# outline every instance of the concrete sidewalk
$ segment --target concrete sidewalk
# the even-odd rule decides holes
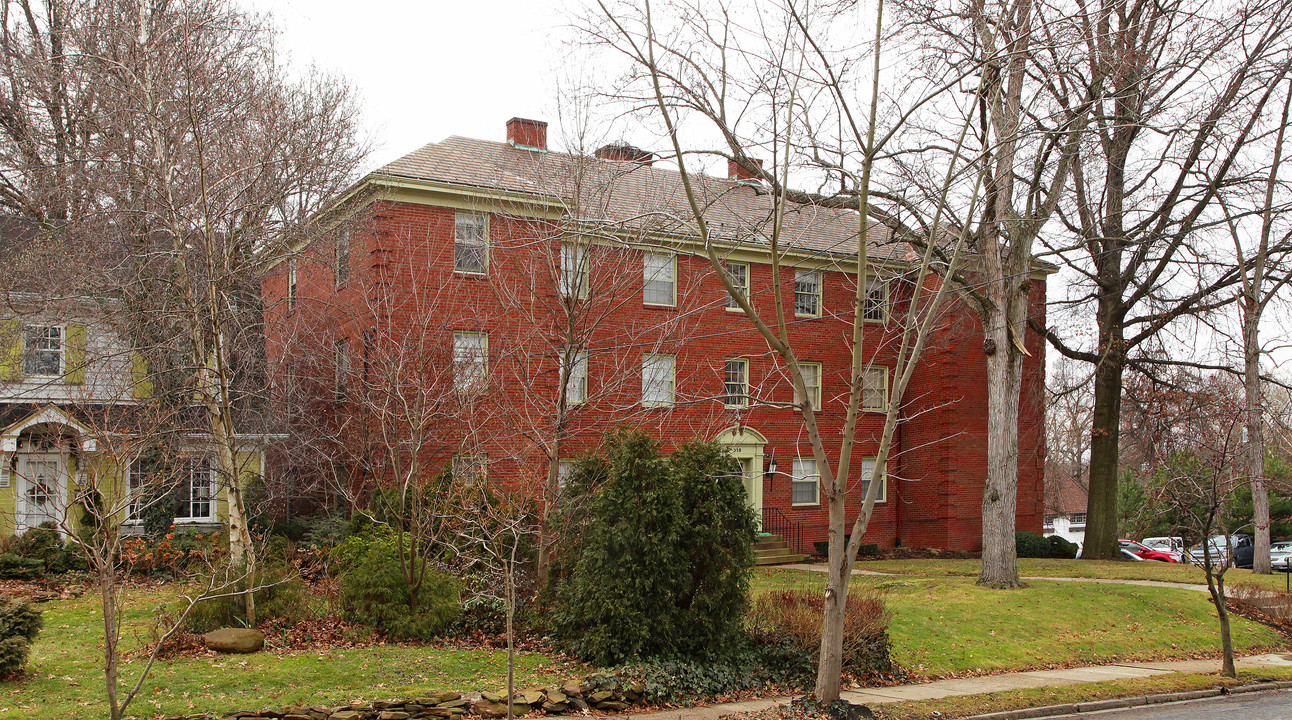
[[[1125,663],[1064,669],[1010,673],[972,678],[944,680],[906,685],[857,689],[841,693],[841,697],[849,702],[868,705],[917,700],[934,700],[946,697],[989,693],[1029,688],[1054,687],[1129,678],[1137,678],[1181,672],[1218,672],[1220,663],[1218,659],[1201,660]],[[739,702],[630,715],[633,720],[713,720],[725,715],[760,711],[789,703],[793,697],[772,697]],[[1292,655],[1268,654],[1239,658],[1236,665],[1240,669],[1292,666]]]

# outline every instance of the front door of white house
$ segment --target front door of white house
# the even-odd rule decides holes
[[[18,534],[29,528],[38,527],[41,523],[51,521],[62,527],[66,505],[66,489],[67,485],[64,456],[57,454],[33,454],[21,453],[19,457],[16,482],[16,527]]]

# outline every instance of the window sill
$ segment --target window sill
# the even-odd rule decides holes
[[[488,270],[480,271],[471,271],[454,268],[453,273],[456,276],[477,279],[486,279],[488,276]]]
[[[675,403],[668,403],[642,402],[640,404],[643,409],[669,409],[675,407]]]
[[[793,316],[798,319],[819,319],[823,316],[820,314],[801,314],[797,313]]]
[[[653,309],[674,310],[678,308],[676,303],[669,304],[659,303],[650,303],[643,301],[643,308]]]
[[[820,501],[809,503],[792,503],[791,506],[793,508],[799,508],[820,507]]]

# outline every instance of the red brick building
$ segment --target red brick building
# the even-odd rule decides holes
[[[594,446],[604,431],[622,423],[650,431],[668,449],[688,439],[717,439],[742,461],[751,505],[802,528],[802,546],[825,537],[826,518],[793,388],[779,359],[728,296],[697,238],[678,173],[637,148],[607,145],[592,156],[547,151],[545,123],[513,118],[504,144],[456,137],[424,147],[366,176],[319,221],[320,233],[269,272],[264,284],[268,349],[281,389],[297,400],[292,418],[330,444],[331,467],[314,471],[344,473],[354,482],[392,472],[483,472],[501,486],[540,488],[549,467]],[[986,392],[981,330],[974,315],[956,303],[945,315],[908,388],[885,484],[866,538],[883,546],[980,547],[980,507],[986,464]],[[786,214],[780,238],[781,293],[794,346],[816,381],[810,390],[830,456],[836,456],[846,405],[859,217],[853,212],[803,206]],[[767,239],[773,207],[764,189],[738,172],[731,179],[701,177],[697,187],[721,257],[762,317],[773,318],[772,255]],[[866,282],[867,408],[887,397],[895,342],[894,312],[909,296],[910,249],[874,226],[867,231],[873,272]],[[1018,528],[1040,531],[1043,513],[1043,342],[1030,333],[1020,424]],[[884,414],[864,412],[857,431],[862,456],[873,455]],[[858,508],[872,467],[863,459],[849,480]],[[1036,318],[1044,315],[1045,276],[1039,272],[1032,284]],[[372,455],[395,445],[406,448],[401,461]]]

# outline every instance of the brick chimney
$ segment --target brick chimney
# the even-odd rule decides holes
[[[606,145],[596,150],[594,154],[597,158],[608,161],[633,162],[645,165],[651,165],[655,158],[655,154],[627,144],[619,143]]]
[[[745,168],[734,160],[728,160],[728,179],[743,183],[762,184],[762,178],[750,172]],[[755,159],[752,161],[761,169],[764,161]]]
[[[548,123],[544,121],[514,117],[506,122],[507,136],[507,142],[514,147],[531,150],[547,151],[547,127]]]

